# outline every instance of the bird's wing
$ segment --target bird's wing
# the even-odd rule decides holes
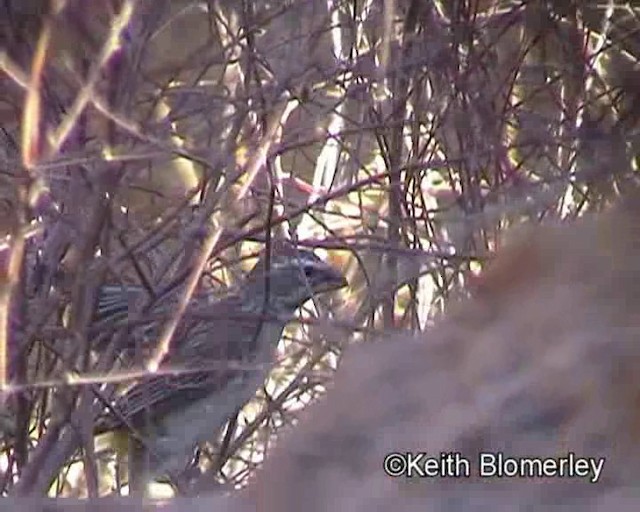
[[[108,430],[122,425],[123,418],[135,425],[147,419],[161,418],[165,414],[184,403],[195,401],[215,393],[220,393],[221,400],[225,399],[223,394],[229,384],[240,385],[245,382],[249,385],[254,381],[253,377],[264,380],[265,369],[272,360],[272,354],[286,324],[286,319],[261,316],[254,312],[242,311],[242,302],[237,296],[230,296],[212,305],[190,308],[188,324],[174,339],[174,344],[159,369],[164,373],[145,377],[117,399],[113,407],[115,413],[99,422],[98,430]],[[244,403],[245,399],[234,406],[239,408]]]
[[[213,393],[221,393],[227,384],[235,378],[243,378],[242,371],[228,371],[218,368],[214,370],[200,370],[186,369],[171,375],[156,375],[143,379],[116,401],[111,415],[100,423],[101,430],[107,430],[123,425],[123,419],[137,427],[148,419],[153,423],[181,405],[197,401]]]
[[[107,319],[124,319],[127,317],[130,305],[140,297],[144,292],[143,288],[136,286],[115,286],[105,285],[100,288],[97,307],[95,314],[95,320],[99,321]]]

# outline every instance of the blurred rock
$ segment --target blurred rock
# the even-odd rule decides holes
[[[499,255],[477,284],[473,299],[453,307],[448,317],[421,337],[407,336],[354,348],[348,353],[325,400],[306,411],[299,426],[283,436],[246,494],[260,511],[271,512],[344,510],[357,511],[390,510],[403,511],[542,510],[560,504],[564,510],[633,510],[640,501],[640,406],[640,227],[637,223],[640,201],[631,200],[599,218],[590,217],[568,225],[553,225],[523,234]],[[578,469],[575,458],[583,458],[585,464],[600,464],[600,474],[592,468],[582,476],[548,476],[544,478],[499,478],[480,475],[479,455],[497,452],[507,458],[534,458],[548,461],[574,458],[564,469]],[[391,453],[411,452],[440,460],[443,453],[469,459],[469,477],[390,477],[384,473],[385,456]]]

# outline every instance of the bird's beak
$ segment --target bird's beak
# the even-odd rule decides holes
[[[312,287],[316,293],[323,293],[337,290],[348,285],[348,283],[344,275],[331,265],[327,264],[317,271],[313,277]]]

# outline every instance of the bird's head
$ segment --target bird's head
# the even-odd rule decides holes
[[[311,251],[285,246],[279,246],[268,259],[263,255],[247,277],[247,285],[244,291],[254,295],[257,300],[264,299],[265,293],[269,294],[268,304],[282,310],[295,310],[317,294],[336,290],[347,285],[347,281],[337,269],[322,260]]]

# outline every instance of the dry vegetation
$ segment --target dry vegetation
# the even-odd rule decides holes
[[[276,429],[291,424],[299,408],[324,390],[346,343],[359,342],[393,330],[417,332],[430,326],[452,297],[464,297],[479,271],[502,243],[505,227],[576,217],[602,209],[636,185],[637,156],[640,152],[640,12],[623,2],[396,1],[236,0],[3,0],[0,9],[0,231],[6,238],[0,249],[0,495],[98,496],[119,488],[108,454],[93,450],[92,427],[99,385],[128,379],[112,348],[127,331],[93,321],[97,291],[103,283],[142,283],[150,293],[188,279],[224,293],[247,268],[242,259],[273,238],[295,238],[301,246],[316,247],[345,270],[350,289],[303,312],[282,341],[282,361],[267,386],[213,445],[203,449],[199,460],[209,481],[230,487],[244,484],[264,457]],[[60,448],[69,434],[81,437],[84,450],[71,461]],[[511,264],[508,281],[520,282],[519,256]],[[166,340],[177,317],[166,319]],[[130,312],[131,323],[143,320],[140,312]],[[540,265],[553,265],[554,258],[540,258]]]

